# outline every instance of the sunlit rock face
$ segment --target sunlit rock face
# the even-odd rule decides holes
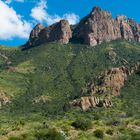
[[[72,36],[72,32],[68,21],[66,20],[61,20],[61,21],[54,24],[50,26],[46,27],[40,24],[37,24],[33,30],[32,31],[30,35],[29,40],[24,46],[28,46],[27,47],[40,45],[44,43],[53,42],[57,42],[62,44],[66,44],[69,43],[69,40]]]
[[[137,23],[132,19],[128,18],[125,16],[118,16],[115,20],[112,16],[110,12],[105,11],[98,7],[94,7],[90,14],[85,17],[81,20],[79,24],[71,26],[67,20],[62,20],[50,26],[46,27],[40,24],[37,24],[33,30],[32,29],[28,42],[24,45],[25,49],[26,47],[28,48],[32,46],[36,46],[40,45],[44,43],[55,42],[62,44],[66,44],[70,42],[71,41],[77,41],[75,42],[86,44],[90,46],[95,46],[102,43],[103,42],[107,42],[118,39],[125,39],[131,41],[135,41],[140,42],[140,25]]]
[[[113,19],[111,14],[112,13],[105,11],[98,7],[94,7],[90,14],[83,18],[81,21],[74,30],[73,33],[73,38],[74,38],[81,41],[82,42],[91,46],[95,46],[103,42],[107,42],[112,40],[121,39],[125,39],[131,41],[135,41],[140,42],[140,25],[137,23],[132,19],[128,18],[125,16],[119,16],[115,19]]]
[[[75,38],[80,39],[85,43],[91,46],[94,46],[103,42],[107,42],[113,40],[117,40],[115,39],[121,38],[121,34],[119,24],[116,20],[113,19],[111,13],[104,11],[100,8],[99,7],[95,7],[88,16],[87,16],[81,20],[81,21],[75,29],[73,34]]]

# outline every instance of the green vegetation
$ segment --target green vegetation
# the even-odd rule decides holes
[[[64,140],[65,138],[65,136],[61,133],[54,129],[50,129],[48,130],[44,130],[37,132],[35,136],[37,139],[38,140]]]
[[[103,130],[99,129],[98,129],[94,131],[94,135],[98,138],[99,138],[103,139],[104,135],[104,134]]]
[[[92,124],[91,120],[84,118],[80,118],[78,119],[74,122],[72,123],[72,127],[73,126],[78,129],[84,130],[88,130],[88,129],[92,128]]]
[[[46,137],[50,139],[58,139],[62,140],[66,137],[70,140],[95,140],[103,137],[106,140],[119,140],[123,139],[136,140],[140,139],[140,94],[139,95],[140,87],[140,74],[138,73],[128,77],[128,79],[124,87],[121,91],[121,96],[113,98],[113,107],[107,109],[103,108],[95,108],[85,112],[79,109],[69,108],[68,103],[74,99],[87,94],[81,93],[81,90],[84,90],[89,82],[92,81],[96,82],[97,76],[109,68],[123,66],[129,67],[130,66],[140,59],[140,45],[121,40],[117,40],[109,43],[104,43],[93,48],[85,45],[77,44],[60,45],[54,43],[46,44],[23,51],[18,48],[12,48],[0,47],[0,73],[0,96],[4,94],[3,98],[9,102],[1,107],[0,112],[0,140],[33,140],[46,139]],[[116,57],[112,56],[110,52],[116,53]],[[85,118],[80,120],[76,118]]]

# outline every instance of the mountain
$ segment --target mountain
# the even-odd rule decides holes
[[[112,18],[110,13],[104,11],[97,7],[95,7],[90,14],[83,19],[81,21],[78,25],[73,26],[69,25],[68,21],[63,20],[48,27],[38,24],[32,31],[29,39],[27,43],[21,47],[15,48],[0,46],[0,140],[97,140],[101,139],[108,140],[140,140],[140,101],[139,103],[140,97],[140,43],[136,38],[139,34],[138,24],[129,20],[126,20],[122,17]],[[94,35],[94,42],[92,39]],[[90,47],[94,45],[97,47]]]
[[[44,27],[43,25],[39,24],[38,23],[32,31],[30,35],[29,41],[25,44],[23,48],[27,48],[33,46],[40,45],[44,43],[51,42],[58,42],[62,44],[67,44],[67,43],[76,41],[77,42],[86,44],[92,46],[97,46],[95,45],[100,44],[103,42],[108,42],[112,40],[121,39],[125,39],[131,41],[135,41],[140,42],[140,25],[137,23],[132,19],[128,18],[125,16],[119,16],[115,19],[113,19],[111,13],[103,10],[102,9],[98,7],[94,7],[90,14],[85,17],[81,20],[79,24],[72,26],[70,26],[67,20],[62,20],[48,27]]]

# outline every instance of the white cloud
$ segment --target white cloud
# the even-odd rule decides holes
[[[70,24],[76,24],[79,20],[79,16],[73,13],[67,13],[62,16],[62,17],[58,15],[51,15],[46,11],[47,9],[47,1],[45,0],[40,0],[37,4],[31,11],[31,16],[36,20],[39,22],[45,22],[49,25],[50,25],[61,20],[62,19],[66,19],[68,20]]]
[[[71,23],[73,25],[79,22],[79,16],[73,13],[69,13],[71,14],[64,14],[63,18],[68,20],[70,24]]]
[[[0,0],[0,38],[1,40],[4,39],[2,40],[11,39],[14,37],[24,38],[28,38],[29,36],[29,34],[31,30],[31,24],[25,20],[22,19],[20,15],[18,15],[14,9],[10,7],[6,4]]]
[[[44,22],[42,21],[46,20],[47,15],[48,16],[45,10],[47,7],[46,1],[45,0],[41,0],[37,5],[37,6],[32,9],[31,12],[31,16],[35,19],[40,22]]]

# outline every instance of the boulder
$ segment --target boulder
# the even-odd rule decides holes
[[[10,98],[7,96],[5,92],[1,91],[0,92],[0,108],[5,105],[9,103],[10,102]]]
[[[89,97],[81,97],[81,101],[80,102],[81,106],[80,106],[85,112],[87,110],[92,106],[90,102]]]

